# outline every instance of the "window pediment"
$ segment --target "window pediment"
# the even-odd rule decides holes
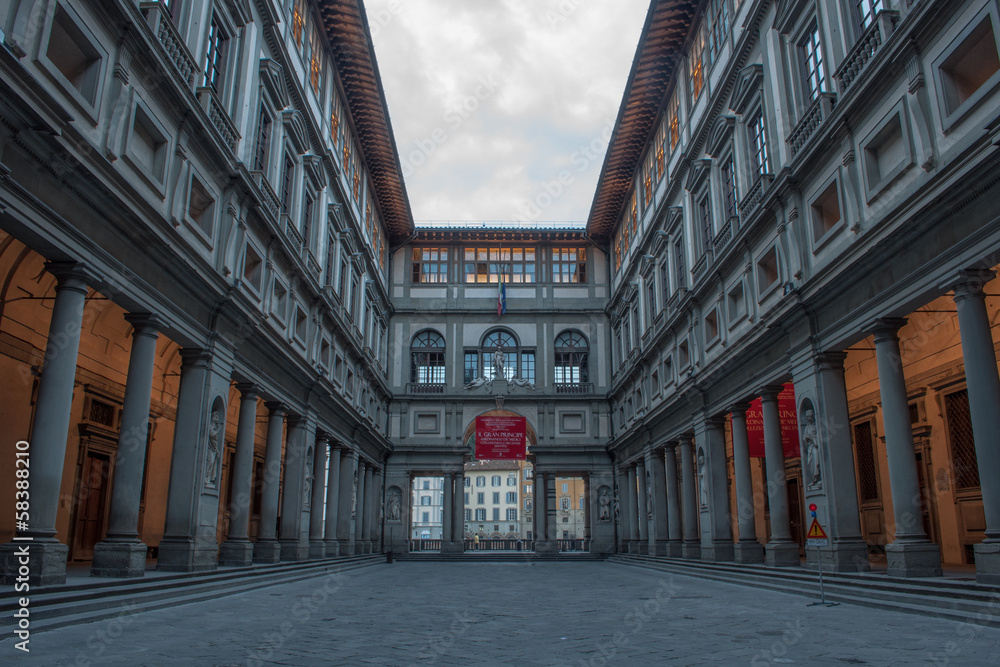
[[[283,68],[278,62],[272,59],[262,58],[259,64],[259,70],[261,78],[261,82],[274,104],[275,108],[281,109],[287,107],[289,104],[288,94],[283,81]]]
[[[321,157],[311,154],[307,154],[303,156],[303,162],[307,176],[316,187],[318,189],[322,189],[327,185],[326,180],[326,173],[323,167],[323,161]]]
[[[287,109],[282,112],[282,120],[287,135],[295,147],[296,151],[300,154],[304,153],[308,148],[308,135],[302,113],[296,109]]]
[[[709,135],[706,151],[712,157],[717,158],[724,152],[732,137],[732,133],[736,119],[732,116],[721,116],[716,119]]]
[[[763,84],[763,68],[761,63],[755,63],[744,68],[738,74],[730,109],[738,114],[745,114],[753,101],[761,92]]]
[[[679,206],[669,207],[667,214],[665,226],[665,230],[669,233],[674,231],[683,221],[683,208]]]
[[[712,163],[712,159],[698,159],[691,162],[685,186],[686,190],[693,192],[699,189],[710,173]]]

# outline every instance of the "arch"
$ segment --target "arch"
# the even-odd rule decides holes
[[[519,348],[519,343],[517,337],[512,331],[504,328],[494,328],[487,332],[482,338],[481,345],[484,349],[494,349],[499,345],[503,350]]]
[[[413,384],[438,386],[442,388],[445,383],[445,339],[438,331],[427,329],[416,334],[411,341],[411,369],[410,382]]]
[[[446,346],[443,335],[432,329],[425,329],[415,335],[411,341],[411,349],[433,349],[437,348],[443,350]]]
[[[559,385],[577,385],[589,383],[589,341],[580,331],[569,329],[562,332],[556,337],[554,345],[554,384]]]

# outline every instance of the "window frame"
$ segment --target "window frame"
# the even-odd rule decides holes
[[[443,334],[433,329],[421,330],[410,339],[410,383],[425,386],[446,384],[446,340]],[[421,360],[425,361],[423,365],[417,363]],[[430,345],[440,341],[440,345]],[[418,344],[422,342],[426,344]]]

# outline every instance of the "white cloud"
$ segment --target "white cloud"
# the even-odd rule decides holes
[[[621,0],[613,4],[596,0],[366,0],[367,12],[415,220],[586,220],[604,155],[609,126],[615,120],[649,0]]]

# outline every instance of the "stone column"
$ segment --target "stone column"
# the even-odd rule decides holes
[[[372,543],[371,536],[373,520],[373,516],[376,510],[373,477],[373,464],[366,463],[365,469],[364,486],[364,511],[362,519],[362,531],[363,551],[366,555],[372,553]]]
[[[464,552],[464,513],[465,509],[464,498],[465,491],[464,484],[464,471],[456,473],[455,479],[455,493],[454,508],[453,531],[453,539],[456,543],[458,552]]]
[[[659,449],[655,451],[650,449],[645,452],[645,466],[650,478],[650,494],[652,518],[652,529],[649,542],[649,554],[656,556],[667,556],[668,530],[666,479],[664,461]]]
[[[87,289],[87,277],[81,265],[69,263],[46,265],[47,270],[57,278],[56,294],[49,329],[45,358],[42,368],[30,440],[30,513],[27,530],[17,530],[17,537],[30,537],[29,585],[44,586],[65,583],[68,546],[56,540],[56,523],[70,421],[83,314]],[[24,545],[12,542],[5,545],[0,553],[3,564],[3,583],[13,585],[18,575],[18,550]],[[13,462],[5,461],[4,466],[14,466]]]
[[[644,459],[640,459],[636,465],[636,476],[638,487],[637,493],[638,541],[637,546],[639,554],[648,554],[649,550],[649,482],[645,465]]]
[[[556,553],[559,553],[558,538],[558,532],[559,528],[557,512],[556,475],[552,473],[545,473],[546,487],[546,538],[550,545],[551,550]]]
[[[997,445],[997,435],[1000,431],[1000,382],[990,320],[985,303],[983,283],[996,276],[991,272],[963,273],[962,280],[954,289],[957,308],[970,409],[986,525],[985,539],[974,547],[978,583],[1000,585],[1000,449]]]
[[[629,522],[627,482],[628,478],[627,471],[618,463],[616,474],[617,493],[615,497],[615,511],[617,523],[618,537],[618,547],[621,553],[628,553],[629,549],[629,537],[630,531]]]
[[[686,435],[680,442],[683,494],[683,536],[682,557],[686,559],[700,559],[701,553],[699,534],[698,517],[699,512],[691,437]]]
[[[324,511],[324,499],[326,495],[326,486],[327,472],[326,468],[329,448],[329,435],[324,433],[316,435],[312,468],[313,483],[311,492],[309,538],[309,559],[323,559],[326,555],[326,544],[323,533],[325,524]]]
[[[339,492],[341,457],[340,450],[336,444],[331,444],[329,450],[329,465],[327,473],[325,522],[324,533],[325,553],[326,557],[335,557],[339,555],[339,543],[337,537],[337,526],[339,514]]]
[[[765,561],[768,566],[777,567],[800,566],[799,546],[791,538],[782,437],[777,395],[784,388],[780,385],[766,386],[762,391],[762,412],[765,447],[766,486],[768,495],[771,535],[765,549]]]
[[[124,318],[133,325],[133,337],[115,466],[108,530],[105,540],[95,545],[91,576],[138,577],[145,575],[146,547],[141,541],[137,530],[141,497],[141,487],[145,468],[150,406],[158,326],[156,318],[148,314],[129,314]]]
[[[708,562],[732,561],[734,556],[734,548],[732,536],[723,420],[718,417],[699,418],[696,427],[696,461],[700,477],[701,493],[701,559]]]
[[[273,564],[280,561],[280,548],[276,538],[277,522],[281,472],[281,462],[283,430],[286,409],[283,404],[276,402],[268,402],[264,405],[269,411],[269,416],[266,443],[263,480],[257,480],[262,486],[261,515],[257,541],[254,545],[253,560],[257,563]]]
[[[906,387],[899,345],[898,330],[906,321],[899,319],[885,319],[877,322],[873,332],[876,351],[882,409],[895,529],[893,542],[885,547],[888,564],[888,576],[912,577],[941,576],[940,549],[927,538],[922,522],[921,498]]]
[[[354,552],[356,555],[365,554],[364,520],[367,504],[366,484],[368,479],[367,471],[369,464],[365,461],[359,458],[357,476],[358,482],[356,494],[356,505],[354,531],[355,540],[354,545]]]
[[[227,538],[220,547],[219,558],[219,565],[228,566],[250,566],[253,561],[253,544],[248,537],[250,512],[250,503],[252,496],[252,476],[258,392],[258,388],[251,384],[238,384],[237,388],[241,395],[236,444],[233,468],[230,472],[232,483],[232,492],[229,529]]]
[[[449,472],[444,474],[443,493],[443,505],[442,526],[441,553],[451,552],[455,552],[453,541],[453,530],[452,526],[454,517],[453,507],[454,501],[454,474]]]
[[[382,553],[381,549],[382,545],[382,530],[384,499],[385,492],[384,487],[384,468],[379,468],[374,471],[373,478],[373,500],[370,539],[372,543],[372,553]]]
[[[731,413],[734,462],[734,479],[739,535],[739,539],[734,548],[734,558],[737,563],[746,564],[759,564],[764,562],[764,548],[757,539],[755,523],[755,510],[749,451],[749,445],[746,421],[746,412],[749,406],[746,402],[733,405]]]
[[[353,534],[351,528],[352,515],[355,511],[355,503],[358,463],[358,454],[347,447],[340,449],[341,458],[338,507],[337,530],[338,551],[340,556],[347,556],[354,553]]]
[[[665,468],[666,490],[667,495],[666,502],[668,539],[666,556],[679,559],[682,555],[682,528],[680,496],[680,490],[678,484],[678,478],[675,443],[668,443],[665,449],[664,464]]]
[[[637,491],[637,483],[636,466],[629,463],[627,475],[627,490],[626,497],[629,520],[628,547],[629,553],[639,553],[639,534],[640,536]]]
[[[281,514],[281,523],[279,539],[282,561],[300,561],[308,559],[309,549],[307,527],[304,522],[307,477],[312,463],[311,457],[306,455],[310,443],[314,441],[313,426],[306,417],[290,417],[285,456],[285,467]]]

